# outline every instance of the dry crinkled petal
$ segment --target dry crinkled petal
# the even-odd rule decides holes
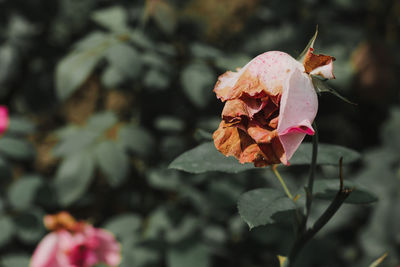
[[[267,125],[275,129],[277,124],[277,121],[275,126],[272,126],[275,124],[270,124],[274,118],[277,114],[278,108],[275,104],[270,101],[268,101],[264,108],[261,111],[254,115],[254,119],[259,123],[264,126]]]
[[[252,118],[255,114],[259,112],[264,108],[267,103],[267,102],[259,98],[253,98],[245,96],[240,99],[245,103],[245,105],[248,115],[248,117]]]
[[[277,145],[277,141],[279,144],[279,139],[277,138],[269,144],[256,144],[247,133],[236,127],[227,127],[224,121],[222,121],[217,131],[215,131],[213,136],[215,145],[218,150],[226,156],[234,156],[238,159],[240,163],[253,163],[257,167],[268,166],[266,165],[281,163],[280,159],[284,151],[281,145]]]
[[[240,116],[248,116],[248,113],[244,102],[239,99],[232,99],[234,100],[229,100],[226,102],[222,112],[222,118],[228,122],[237,122],[241,120]]]
[[[310,75],[318,75],[326,79],[335,79],[335,77],[333,73],[333,61],[330,61],[330,63],[326,65],[315,68],[313,71],[311,71]]]
[[[276,156],[280,161],[281,162],[286,165],[290,165],[289,164],[286,153],[281,142],[279,138],[274,138],[271,143],[272,143],[272,147],[274,152]]]
[[[266,155],[262,152],[258,144],[252,144],[246,148],[240,156],[239,161],[241,163],[251,163],[253,162],[256,167],[261,167],[269,165],[269,163],[266,159]]]
[[[264,127],[263,127],[258,123],[254,121],[250,121],[248,125],[247,133],[251,136],[250,137],[258,143],[271,143],[272,139],[277,136],[277,131],[275,130],[269,130]]]
[[[264,95],[268,96],[270,95],[275,96],[281,93],[283,87],[289,72],[296,68],[303,69],[302,65],[289,55],[283,52],[277,51],[271,51],[262,54],[256,57],[237,72],[231,72],[229,71],[220,76],[215,86],[214,91],[221,100],[224,101],[241,97],[245,93],[252,97],[259,97]]]
[[[232,127],[226,126],[226,124],[223,120],[220,124],[218,129],[214,132],[213,136],[215,147],[222,153],[227,156],[234,156],[238,159],[243,150],[250,145],[255,142],[243,131],[237,127]]]
[[[222,112],[222,118],[228,121],[231,121],[236,118],[240,121],[240,116],[246,116],[250,118],[251,118],[257,113],[262,110],[262,108],[266,105],[260,99],[250,98],[239,98],[241,99],[237,99],[229,100],[227,101]]]
[[[282,146],[278,147],[280,143],[278,138],[274,138],[274,141],[268,144],[265,143],[261,144],[253,144],[244,149],[239,159],[241,163],[253,162],[256,167],[263,167],[268,165],[281,163],[281,161],[281,157],[284,161],[282,162],[286,164],[284,153]]]
[[[279,115],[278,129],[278,135],[286,154],[287,160],[289,160],[297,149],[307,133],[310,134],[314,133],[311,124],[316,115],[318,107],[318,99],[309,76],[296,69],[288,79],[283,90]]]
[[[244,70],[246,68],[244,68],[236,72],[228,71],[218,77],[218,80],[214,88],[214,92],[216,93],[217,97],[221,99],[223,101],[234,98],[233,96],[237,94],[233,90],[238,80],[238,79]]]
[[[271,120],[273,116],[274,118],[274,114],[279,110],[279,105],[276,105],[270,102],[264,107],[263,112],[263,116],[264,114],[265,119],[270,120]],[[275,128],[277,127],[272,127]]]
[[[333,62],[335,58],[330,56],[319,54],[318,55],[313,53],[314,49],[310,48],[305,57],[303,62],[306,73],[310,74],[311,75],[319,75],[327,79],[334,79],[335,77],[333,73]]]
[[[278,125],[279,119],[279,117],[274,117],[276,118],[271,119],[268,124],[269,127],[276,129]]]
[[[78,222],[67,212],[63,211],[53,215],[46,215],[44,218],[44,223],[47,229],[51,231],[54,231],[62,229],[73,231],[76,227]]]

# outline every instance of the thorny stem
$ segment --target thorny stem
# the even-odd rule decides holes
[[[282,186],[285,192],[289,198],[289,199],[293,200],[293,197],[289,190],[287,186],[277,169],[277,165],[273,165],[272,168],[273,171],[275,175],[278,179]]]
[[[339,165],[339,171],[340,187],[338,192],[333,200],[325,211],[318,219],[311,228],[301,233],[296,240],[290,252],[289,257],[289,267],[293,267],[298,254],[308,241],[315,236],[315,235],[321,228],[327,224],[327,223],[337,211],[343,203],[353,190],[354,189],[348,189],[344,188],[343,182],[343,178],[342,163],[343,158],[340,158]]]

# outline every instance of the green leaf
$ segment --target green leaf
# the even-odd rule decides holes
[[[228,240],[231,236],[231,235],[228,236],[226,229],[224,225],[222,226],[213,225],[209,225],[205,227],[205,230],[203,227],[203,234],[206,240],[208,240],[212,242],[213,243],[222,244]],[[238,217],[241,223],[243,223],[243,221]]]
[[[388,148],[396,153],[398,153],[398,152],[400,148],[400,134],[399,136],[398,131],[400,128],[400,108],[398,107],[394,107],[396,108],[391,108],[389,117],[382,125],[380,134],[384,144],[384,146]]]
[[[157,130],[163,131],[176,132],[180,132],[184,130],[185,126],[185,125],[184,121],[176,117],[172,116],[165,115],[159,117],[155,120],[154,125]]]
[[[108,181],[111,186],[116,187],[122,184],[127,176],[129,169],[129,158],[123,150],[117,143],[109,141],[104,141],[96,146],[94,153],[95,153],[97,163],[99,166],[102,172],[107,178]]]
[[[213,71],[211,70],[209,66],[203,63],[192,63],[183,70],[181,77],[181,82],[184,92],[191,102],[195,105],[200,108],[204,108],[212,96],[212,90],[209,89],[212,88],[215,79]]]
[[[361,155],[357,152],[348,148],[342,147],[343,146],[334,145],[319,143],[318,146],[318,153],[317,164],[322,165],[339,165],[339,159],[343,156],[343,163],[348,164],[356,161],[360,159]],[[290,160],[290,165],[307,165],[311,163],[312,151],[312,143],[304,143],[303,142]]]
[[[170,248],[167,252],[167,263],[168,267],[189,267],[187,266],[196,267],[207,267],[211,266],[210,256],[207,247],[200,244],[195,244],[191,246],[183,248]]]
[[[237,173],[242,171],[256,168],[251,164],[240,164],[236,158],[232,157],[227,157],[222,154],[217,150],[212,142],[207,142],[196,147],[184,153],[178,157],[170,163],[169,168],[176,169],[192,173],[201,173],[209,171],[218,171],[230,173]]]
[[[190,217],[192,216],[186,216],[178,226],[171,229],[166,232],[166,240],[171,243],[176,243],[181,242],[189,237],[194,233],[197,233],[199,228],[200,228],[200,224],[198,218]]]
[[[162,234],[172,229],[172,225],[171,218],[167,211],[164,207],[160,207],[153,211],[152,212],[148,219],[146,227],[144,234],[144,238],[149,239],[159,239]]]
[[[313,36],[309,41],[307,45],[298,57],[297,59],[302,62],[303,61],[305,56],[309,49],[313,47],[314,45],[314,43],[318,35],[318,25],[316,25],[316,29],[314,34]]]
[[[35,151],[32,145],[29,143],[27,141],[11,137],[4,137],[0,138],[0,153],[4,154],[7,157],[9,157],[13,159],[22,160],[26,160],[31,159],[35,156]]]
[[[177,23],[177,16],[173,8],[166,2],[162,1],[158,1],[155,7],[153,17],[155,20],[157,24],[164,33],[168,34],[172,34],[176,27]]]
[[[126,29],[127,27],[128,16],[126,11],[123,7],[119,6],[114,6],[112,7],[111,7],[99,10],[92,13],[91,17],[95,22],[104,27],[112,31],[122,31]]]
[[[368,204],[378,201],[377,197],[372,193],[366,190],[361,186],[351,181],[344,180],[344,187],[350,189],[354,189],[345,201],[345,203],[354,204]],[[332,200],[336,195],[339,189],[340,184],[339,179],[325,179],[321,180],[316,180],[314,183],[314,187],[313,191],[316,198],[328,200]]]
[[[179,178],[179,173],[175,170],[170,170],[163,168],[158,170],[154,169],[149,171],[147,179],[150,185],[154,188],[156,188],[162,190],[166,190],[175,191],[180,188],[182,184],[181,180]]]
[[[100,132],[92,131],[85,129],[80,129],[76,132],[66,136],[62,141],[55,146],[52,152],[54,156],[59,157],[63,157],[80,152],[95,142],[96,138],[98,138],[101,133]]]
[[[136,30],[132,30],[129,32],[130,40],[131,41],[136,45],[143,49],[148,50],[154,48],[155,44],[150,40],[144,32],[138,29],[134,29]]]
[[[141,156],[148,156],[152,154],[154,145],[154,140],[150,133],[145,129],[138,126],[132,125],[127,125],[120,128],[118,135],[117,141],[126,149]]]
[[[119,71],[119,70],[116,66],[110,65],[108,65],[101,75],[101,83],[107,88],[113,88],[117,86],[123,82],[124,81],[124,77],[123,76]]]
[[[0,216],[0,230],[1,228],[0,235],[0,247],[2,247],[6,245],[12,238],[15,232],[15,229],[14,224],[11,218],[7,216],[3,215],[4,216]]]
[[[133,47],[124,43],[118,43],[113,45],[107,50],[106,57],[110,64],[116,68],[119,72],[122,75],[126,78],[134,78],[139,76],[142,65],[142,62],[139,54],[137,50]]]
[[[16,232],[17,237],[23,242],[27,244],[34,244],[38,243],[45,233],[45,229],[43,223],[44,211],[36,209],[31,209],[30,211],[22,213],[16,216],[15,220]]]
[[[136,245],[137,240],[131,240],[123,241],[122,246],[123,246],[122,253],[122,261],[119,267],[131,267],[136,266],[140,267],[151,266],[159,266],[158,261],[159,263],[160,253],[153,248],[144,246],[140,244]]]
[[[190,46],[190,50],[194,57],[212,59],[214,59],[221,56],[222,54],[222,52],[216,48],[205,44],[196,42],[191,45]]]
[[[5,206],[4,202],[0,197],[0,214],[3,214],[5,210]]]
[[[279,216],[279,214],[277,213],[293,210],[296,208],[294,202],[290,199],[281,191],[276,189],[268,188],[262,188],[249,191],[241,195],[238,202],[238,206],[239,214],[248,225],[251,229],[258,226],[270,224],[275,223]]]
[[[41,177],[33,175],[31,176],[24,176],[12,183],[7,192],[8,199],[11,206],[19,210],[23,210],[28,208],[32,206],[39,188],[43,185],[43,181]]]
[[[97,113],[90,117],[87,123],[86,128],[97,132],[103,132],[115,125],[118,121],[118,120],[117,116],[112,112],[106,111],[105,112],[101,112]]]
[[[158,53],[151,51],[146,51],[143,53],[141,53],[141,58],[144,65],[149,67],[152,68],[167,71],[170,69],[170,65],[166,58],[162,56]]]
[[[164,72],[157,69],[150,69],[146,74],[143,81],[146,87],[150,88],[151,89],[166,89],[170,82],[168,74],[164,73]]]
[[[73,154],[64,159],[58,168],[54,182],[54,186],[58,201],[63,206],[68,206],[78,200],[86,191],[93,177],[94,167],[94,161],[91,155],[87,153],[81,153],[77,154]]]
[[[105,229],[111,232],[120,240],[134,236],[138,233],[135,233],[140,229],[142,225],[141,218],[137,215],[133,213],[128,213],[120,215],[114,217],[107,221],[103,227]]]
[[[213,142],[206,142],[182,154],[169,164],[169,168],[176,169],[192,173],[201,173],[209,171],[218,171],[230,173],[236,173],[251,169],[257,169],[251,164],[241,164],[233,157],[226,157],[215,148]],[[318,149],[318,157],[317,164],[324,165],[338,165],[340,157],[344,158],[343,163],[347,164],[356,161],[360,158],[360,154],[357,152],[347,148],[335,145],[319,144]],[[290,162],[291,165],[305,165],[310,164],[312,153],[312,143],[303,143],[295,153]]]
[[[65,57],[57,64],[55,80],[56,80],[56,89],[58,97],[62,100],[66,100],[70,96],[81,86],[93,71],[101,59],[102,59],[107,48],[110,44],[107,42],[103,42],[91,48],[85,50],[79,51],[74,51],[70,53]]]
[[[29,266],[30,262],[30,257],[29,255],[21,254],[5,254],[7,255],[2,255],[0,262],[2,267],[25,267]]]
[[[312,82],[316,91],[318,94],[326,92],[330,93],[334,95],[344,101],[348,103],[353,105],[357,105],[356,103],[352,102],[338,93],[338,92],[329,86],[326,82],[315,76],[312,76]]]
[[[72,46],[73,50],[78,51],[86,51],[98,46],[106,43],[110,41],[112,36],[101,31],[95,31],[86,35],[86,36],[79,40]]]
[[[73,135],[79,132],[82,128],[77,126],[77,125],[72,124],[68,124],[56,130],[55,131],[55,135],[60,139],[65,139],[72,135]]]
[[[284,24],[277,26],[279,25],[268,27],[269,28],[263,27],[253,35],[248,36],[244,41],[242,45],[244,51],[248,52],[249,54],[260,53],[264,52],[267,50],[271,50],[287,46],[288,42],[296,43],[298,41],[295,36],[299,35],[297,33],[298,26],[294,24]]]
[[[32,122],[27,119],[23,118],[24,117],[11,116],[7,130],[9,132],[20,134],[27,134],[31,133],[35,130],[35,126]]]
[[[198,128],[198,129],[195,130],[194,135],[195,139],[201,141],[212,141],[213,139],[212,133],[209,132],[203,129]]]
[[[12,179],[13,176],[11,166],[3,157],[3,156],[0,155],[0,180],[2,183],[7,182]]]

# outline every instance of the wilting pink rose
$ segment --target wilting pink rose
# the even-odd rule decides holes
[[[214,91],[219,99],[226,102],[222,114],[222,121],[218,129],[214,132],[213,137],[216,148],[226,156],[235,156],[241,163],[252,162],[258,167],[280,163],[289,164],[289,160],[300,145],[306,134],[313,135],[314,131],[312,125],[318,109],[318,99],[310,75],[319,75],[328,79],[334,78],[332,70],[332,63],[335,59],[329,56],[313,54],[313,48],[310,48],[302,63],[296,60],[286,53],[277,51],[267,52],[258,56],[236,72],[227,72],[220,76],[215,86]]]
[[[6,130],[8,127],[9,121],[8,110],[6,106],[0,106],[0,134],[3,134]]]
[[[106,264],[112,267],[118,266],[121,260],[120,246],[112,234],[102,229],[95,228],[91,225],[84,222],[76,222],[70,215],[65,213],[52,216],[46,216],[45,221],[46,226],[50,226],[54,231],[45,236],[36,249],[32,257],[30,267],[90,267],[102,263]]]

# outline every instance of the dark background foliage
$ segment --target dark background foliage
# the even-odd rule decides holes
[[[376,204],[357,206],[347,204],[309,245],[300,259],[300,266],[366,266],[387,251],[390,255],[382,266],[394,266],[400,262],[400,178],[399,159],[400,139],[399,73],[400,69],[400,2],[395,0],[333,0],[327,1],[307,0],[289,1],[267,0],[170,0],[125,1],[95,0],[0,0],[0,101],[9,107],[12,116],[9,130],[0,140],[0,264],[4,267],[27,266],[31,253],[46,232],[42,224],[43,214],[67,210],[77,217],[113,231],[123,246],[123,267],[143,266],[194,267],[224,266],[239,267],[278,266],[276,255],[286,255],[293,238],[291,224],[282,222],[249,230],[238,214],[236,204],[240,194],[250,189],[279,186],[269,168],[237,174],[210,173],[195,175],[168,169],[168,164],[181,153],[208,139],[209,133],[216,129],[222,105],[211,91],[218,76],[227,70],[235,70],[260,53],[271,50],[285,51],[295,57],[303,50],[318,23],[320,31],[316,44],[317,52],[335,56],[334,68],[336,79],[329,84],[358,105],[352,106],[331,95],[322,94],[317,121],[321,141],[353,148],[363,153],[362,160],[345,168],[345,178],[360,183],[380,198]],[[290,167],[281,172],[292,191],[301,190],[308,170],[301,167]],[[319,167],[318,178],[337,178],[337,168],[333,166]],[[320,201],[314,206],[315,218],[328,202]]]

